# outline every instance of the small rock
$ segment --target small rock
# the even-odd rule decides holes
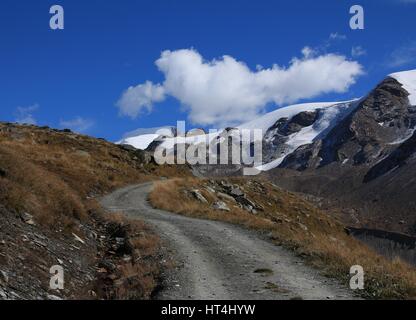
[[[33,243],[40,247],[46,247],[47,245],[47,243],[37,240],[34,240]]]
[[[213,194],[215,194],[215,190],[212,188],[208,186],[206,186],[205,189],[209,192]]]
[[[299,223],[298,222],[299,227],[305,231],[309,231],[308,230],[307,226],[303,225],[305,224]]]
[[[107,273],[107,269],[103,268],[99,268],[97,271],[99,273]]]
[[[213,209],[217,210],[226,211],[230,211],[230,210],[226,204],[222,201],[219,201],[215,202],[212,206]]]
[[[243,209],[249,212],[251,212],[253,210],[253,206],[249,205],[243,205]]]
[[[121,246],[124,245],[125,241],[125,238],[117,237],[116,236],[115,240],[117,244],[117,245]]]
[[[0,298],[3,299],[7,299],[8,298],[6,293],[1,289],[0,290]]]
[[[107,270],[114,271],[116,269],[116,265],[111,262],[112,261],[106,260],[102,260],[98,265],[99,268],[103,268]]]
[[[48,294],[47,297],[48,300],[63,300],[63,299],[55,295],[52,295]]]
[[[123,261],[128,262],[130,262],[132,259],[132,257],[128,255],[126,255],[123,257]]]
[[[208,203],[208,202],[205,198],[200,192],[199,190],[192,190],[191,192],[194,197],[198,200],[203,203]]]
[[[244,194],[239,188],[235,188],[231,190],[230,193],[232,195],[237,197],[244,196]]]
[[[62,260],[58,258],[57,260],[60,265],[63,265],[63,260]]]
[[[247,207],[256,208],[256,209],[260,206],[258,206],[253,202],[245,197],[238,197],[236,198],[237,202],[238,202],[244,206],[242,207]]]
[[[8,283],[9,282],[9,278],[6,272],[1,270],[0,271],[0,280],[4,282],[4,283]]]
[[[83,244],[85,244],[85,241],[83,240],[78,236],[74,233],[71,234],[74,236],[75,240]]]
[[[96,239],[98,238],[98,234],[96,232],[92,231],[91,231],[89,235],[91,239],[97,240]]]
[[[26,212],[25,212],[21,214],[21,219],[27,224],[31,225],[35,225],[35,223],[33,219],[33,216],[30,214]]]

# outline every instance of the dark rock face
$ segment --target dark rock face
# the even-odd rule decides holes
[[[321,167],[333,162],[348,163],[354,165],[372,165],[389,155],[392,151],[396,142],[407,138],[416,124],[416,108],[409,105],[408,91],[403,89],[401,84],[392,78],[388,78],[381,83],[365,98],[360,103],[358,108],[331,130],[321,142],[316,142],[310,145],[299,148],[282,163],[281,167],[299,170],[304,170],[310,166]]]
[[[312,144],[299,147],[296,151],[288,155],[283,161],[280,166],[285,168],[289,168],[295,170],[303,171],[309,168],[313,168],[318,167],[321,160],[319,153],[321,149],[322,145],[322,140],[318,140]]]
[[[338,127],[334,128],[323,142],[323,148],[320,154],[323,159],[321,165],[327,164],[333,161],[343,161],[350,158],[354,165],[364,164],[372,164],[378,161],[391,151],[392,148],[390,144],[407,136],[416,123],[416,117],[413,109],[409,103],[407,91],[402,88],[402,84],[391,78],[385,80],[363,100],[357,110]]]
[[[360,101],[356,109],[334,127],[322,139],[301,147],[286,157],[279,167],[266,174],[276,183],[291,190],[324,198],[338,208],[350,209],[355,212],[353,219],[358,226],[384,229],[415,234],[416,217],[414,213],[416,209],[416,170],[416,106],[410,106],[407,92],[397,80],[388,77],[382,82],[367,96]]]
[[[389,172],[399,168],[409,163],[409,159],[410,160],[415,157],[416,153],[416,131],[412,136],[401,145],[398,146],[391,154],[371,168],[365,176],[363,181],[366,183],[371,181]]]
[[[302,128],[310,126],[314,124],[318,117],[318,112],[316,111],[314,112],[302,112],[294,116],[283,129],[283,132],[287,135],[289,135],[300,131]]]
[[[163,139],[159,137],[159,138],[156,139],[150,143],[148,147],[147,147],[145,151],[150,152],[154,152],[157,148],[159,145],[163,143]]]
[[[290,119],[286,118],[281,118],[266,132],[263,143],[263,159],[264,163],[272,161],[278,158],[287,151],[289,146],[286,144],[289,136],[300,131],[304,128],[313,125],[319,116],[319,110],[311,112],[302,112],[296,115]]]

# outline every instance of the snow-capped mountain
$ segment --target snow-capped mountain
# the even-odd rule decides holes
[[[409,98],[408,96],[411,105],[416,105],[416,70],[412,70],[408,71],[394,73],[389,76],[395,79],[400,83],[402,84],[404,89],[409,93]]]
[[[220,144],[225,139],[238,133],[238,129],[262,129],[262,165],[257,166],[265,176],[287,189],[326,198],[339,204],[344,208],[351,208],[346,214],[350,217],[352,224],[365,221],[367,225],[380,228],[387,227],[394,230],[416,234],[416,202],[414,198],[416,189],[416,70],[394,73],[388,76],[364,97],[352,101],[298,104],[281,108],[234,128],[227,128],[216,133],[204,134],[173,138],[175,134],[166,135],[154,132],[143,134],[131,134],[121,142],[150,150],[161,144],[175,155],[175,143],[189,146],[207,142]],[[207,165],[192,167],[196,175],[222,175],[241,174],[242,166]]]
[[[414,128],[412,110],[401,110],[407,108],[407,104],[416,105],[416,70],[391,74],[371,93],[367,97],[350,101],[300,104],[280,108],[251,121],[240,125],[235,129],[263,129],[263,164],[257,168],[264,171],[279,167],[288,167],[297,169],[306,168],[312,164],[316,166],[326,162],[331,161],[328,154],[322,155],[323,151],[330,154],[334,150],[326,150],[333,147],[330,141],[336,139],[340,134],[340,124],[352,114],[361,115],[362,121],[360,130],[364,130],[371,128],[374,134],[383,136],[387,145],[397,145],[407,140],[413,133]],[[166,149],[174,150],[175,144],[193,145],[203,143],[209,143],[224,134],[225,130],[221,130],[217,133],[192,135],[185,137],[176,137],[175,128],[168,127],[131,132],[118,143],[129,144],[139,149],[153,148],[161,143]],[[362,107],[371,100],[378,99],[376,108]],[[351,157],[341,156],[343,165],[350,161],[357,162]],[[367,123],[363,118],[370,116],[375,120]],[[402,112],[397,113],[396,103],[400,104],[399,108]],[[322,150],[316,146],[323,142]],[[388,115],[392,115],[396,111],[394,117],[390,119]],[[393,122],[398,118],[402,120],[397,123]],[[388,92],[392,97],[385,97]],[[308,157],[309,164],[304,163]],[[365,136],[365,131],[359,134]],[[372,115],[367,114],[372,110]],[[393,97],[396,93],[399,97]],[[309,151],[310,155],[306,155]]]
[[[263,135],[264,145],[270,153],[265,155],[267,159],[273,159],[273,161],[258,168],[262,170],[268,170],[279,165],[281,161],[298,147],[305,144],[311,143],[318,137],[320,137],[356,107],[357,99],[352,101],[340,102],[308,103],[293,105],[281,108],[269,113],[249,122],[242,124],[234,129],[259,129],[263,131]],[[173,149],[176,144],[185,144],[190,145],[202,143],[208,143],[221,136],[227,130],[219,130],[215,133],[203,134],[196,135],[188,132],[186,136],[177,136],[174,128],[168,127],[161,128],[141,129],[126,134],[118,144],[127,144],[139,149],[146,150],[153,142],[157,142],[167,149]],[[302,127],[302,123],[298,124],[299,131],[293,129],[282,134],[281,128],[283,124],[293,125],[298,119],[307,114],[312,114],[316,115],[316,119],[309,124]],[[276,151],[277,147],[272,147],[279,143],[281,144],[279,152]],[[280,121],[280,127],[275,126],[278,121]]]
[[[358,100],[340,102],[307,104],[288,107],[277,111],[282,111],[273,125],[265,129],[265,134],[263,140],[263,165],[258,167],[258,169],[265,171],[278,167],[282,163],[285,158],[301,146],[313,143],[317,139],[321,139],[336,125],[356,108],[358,104]],[[260,121],[256,120],[251,123],[244,125],[247,128],[257,125]],[[277,115],[272,113],[265,116],[273,119]],[[293,115],[290,111],[296,111]]]
[[[116,143],[121,144],[130,145],[138,149],[143,150],[147,149],[152,142],[159,138],[175,137],[177,134],[177,130],[175,127],[168,126],[164,127],[148,128],[143,129],[139,129],[126,133],[121,140]]]
[[[416,95],[416,70],[391,74],[366,96],[359,100],[349,113],[323,135],[314,139],[312,143],[302,145],[285,157],[278,167],[267,172],[267,176],[278,184],[288,189],[328,199],[337,208],[343,208],[343,219],[350,219],[351,224],[365,225],[377,228],[416,234],[416,203],[415,199],[416,189]]]

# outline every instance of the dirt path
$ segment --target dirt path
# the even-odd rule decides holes
[[[157,298],[162,299],[289,299],[297,298],[310,299],[349,299],[353,298],[352,292],[333,281],[319,275],[317,271],[306,266],[290,252],[261,239],[258,234],[233,225],[220,222],[195,219],[152,208],[147,201],[147,196],[152,187],[151,183],[119,189],[102,199],[102,203],[107,209],[125,212],[128,216],[142,219],[153,225],[172,253],[178,266],[167,275],[165,286]]]

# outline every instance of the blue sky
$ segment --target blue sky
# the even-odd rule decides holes
[[[191,126],[209,127],[243,119],[236,116],[239,105],[246,118],[277,107],[276,102],[331,101],[349,99],[363,95],[389,73],[416,68],[416,1],[407,0],[337,1],[330,0],[314,1],[250,1],[244,0],[214,1],[183,0],[121,1],[85,1],[2,0],[0,4],[0,121],[26,120],[54,127],[71,127],[91,135],[115,141],[125,132],[140,128],[174,125],[177,120],[192,120]],[[244,81],[243,89],[226,86],[240,80],[242,74],[225,71],[227,81],[224,89],[227,95],[233,90],[238,90],[225,98],[236,101],[236,107],[224,112],[212,113],[215,107],[221,109],[225,102],[219,99],[223,92],[209,88],[212,101],[198,91],[206,88],[182,83],[182,74],[172,71],[177,65],[172,55],[182,51],[186,64],[194,57],[203,58],[201,67],[208,68],[211,80],[220,78],[217,87],[223,83],[224,73],[216,78],[216,73],[224,61],[222,57],[226,54],[231,59],[229,67],[246,65],[245,75],[249,79],[260,70],[271,70],[274,63],[283,71],[288,70],[295,56],[300,62],[310,59],[314,62],[321,57],[343,57],[347,67],[361,66],[361,71],[346,76],[352,77],[353,83],[337,78],[332,81],[344,81],[340,86],[317,88],[314,93],[283,98],[270,92],[269,85],[258,85],[264,80]],[[151,81],[152,105],[136,107],[127,104],[129,112],[120,112],[119,100],[126,89],[133,85],[136,94],[150,93],[135,86]],[[361,4],[365,10],[365,30],[351,30],[349,26],[349,7],[354,4]],[[65,29],[53,31],[49,27],[49,8],[54,4],[62,5],[65,11]],[[164,50],[170,50],[169,59],[158,66],[154,65]],[[264,98],[247,105],[257,92],[264,94]],[[156,93],[158,84],[164,90],[159,100]],[[309,58],[301,51],[306,47],[310,48]],[[309,74],[308,83],[320,82]],[[272,80],[279,80],[280,74],[275,73]],[[293,90],[298,92],[295,80]],[[168,76],[170,84],[164,84]]]

